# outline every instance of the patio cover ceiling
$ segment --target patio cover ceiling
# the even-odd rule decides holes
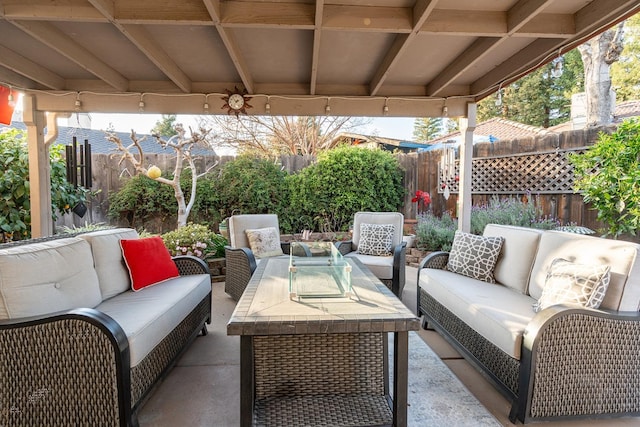
[[[0,82],[34,97],[37,111],[137,112],[198,114],[202,113],[225,114],[223,95],[237,87],[251,95],[249,114],[299,115],[407,116],[414,117],[441,116],[446,105],[449,116],[466,116],[466,104],[483,98],[638,11],[638,0],[256,0],[0,0]]]

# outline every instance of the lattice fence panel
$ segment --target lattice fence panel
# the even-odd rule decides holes
[[[566,150],[559,150],[548,152],[480,158],[473,159],[472,168],[472,194],[520,194],[528,192],[539,194],[552,194],[573,193],[574,178],[573,167],[569,162],[568,153],[585,153],[585,148]],[[454,173],[448,174],[438,165],[438,175],[439,179],[438,192],[442,194],[447,185],[451,194],[459,193],[459,175],[460,163],[456,160]]]

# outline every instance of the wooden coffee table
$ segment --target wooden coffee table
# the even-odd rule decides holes
[[[407,401],[408,331],[419,329],[419,321],[390,290],[356,259],[350,259],[353,297],[289,299],[289,260],[280,258],[262,260],[252,277],[227,326],[227,334],[241,336],[241,426],[262,425],[382,425],[407,426]],[[394,333],[393,399],[389,392],[388,333]]]

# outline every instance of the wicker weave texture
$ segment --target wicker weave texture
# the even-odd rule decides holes
[[[231,250],[227,249],[225,253],[226,263],[225,292],[235,300],[238,301],[242,295],[252,275],[246,254],[240,250]]]
[[[210,274],[208,267],[205,262],[198,258],[193,257],[189,256],[180,256],[172,258],[178,269],[181,276],[188,275],[206,274]]]
[[[262,399],[272,397],[345,394],[350,395],[384,395],[384,370],[383,333],[351,333],[349,334],[320,334],[298,335],[260,336],[254,338],[254,348],[256,387],[256,399]]]
[[[616,414],[640,412],[640,322],[626,321],[576,314],[555,320],[542,334],[539,340],[535,361],[534,388],[532,394],[531,417],[554,417],[559,416]],[[607,331],[607,336],[603,337],[602,331]]]
[[[384,396],[340,396],[319,396],[297,397],[274,399],[265,399],[257,401],[253,422],[255,426],[266,426],[299,427],[303,426],[316,427],[334,427],[338,426],[345,427],[391,425],[393,420],[393,416],[387,400]]]
[[[195,337],[211,314],[211,297],[209,293],[209,296],[202,300],[196,308],[168,335],[137,365],[131,369],[131,389],[132,407],[136,407],[150,388],[160,377],[164,371],[169,369],[173,363],[185,348],[188,343]]]
[[[444,329],[468,351],[490,372],[516,397],[518,393],[518,381],[520,364],[518,360],[512,358],[479,334],[469,326],[422,289],[420,289],[420,310]]]
[[[385,356],[383,341],[387,335],[382,333],[362,333],[358,334],[325,334],[262,336],[254,337],[255,383],[255,402],[254,425],[285,426],[346,426],[391,424],[393,416],[385,392],[384,364]]]
[[[0,354],[12,354],[13,363],[0,364],[0,426],[63,426],[82,425],[103,426],[118,425],[119,419],[116,366],[113,347],[107,336],[90,323],[75,319],[66,319],[53,322],[11,329],[0,329]]]

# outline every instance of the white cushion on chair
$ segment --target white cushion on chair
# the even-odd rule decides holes
[[[255,229],[273,227],[276,229],[277,237],[278,242],[280,238],[279,224],[277,215],[273,214],[249,214],[245,215],[234,215],[229,218],[228,222],[230,246],[233,248],[249,248],[250,246],[248,238],[245,232],[246,229]]]

